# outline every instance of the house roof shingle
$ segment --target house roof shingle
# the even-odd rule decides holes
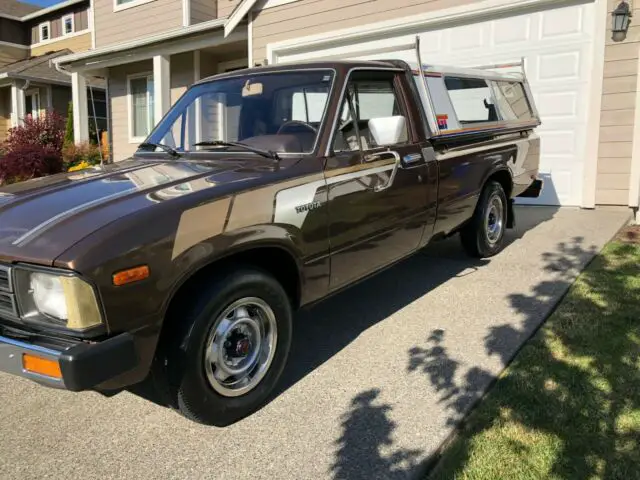
[[[35,5],[27,3],[22,2],[17,0],[2,0],[0,3],[0,14],[8,15],[16,17],[21,17],[37,11],[42,9],[42,7]]]

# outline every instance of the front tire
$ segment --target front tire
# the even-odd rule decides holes
[[[460,231],[460,237],[463,248],[470,256],[477,258],[486,258],[494,256],[504,248],[504,238],[507,222],[507,198],[501,183],[494,181],[490,181],[485,185],[472,218]]]
[[[182,300],[185,310],[177,309],[172,313],[181,317],[168,319],[171,325],[177,326],[162,350],[160,357],[172,403],[182,415],[195,422],[223,427],[238,421],[258,409],[273,390],[282,373],[289,353],[292,335],[292,312],[290,300],[282,286],[268,273],[248,266],[220,276],[208,285],[204,286],[190,307]]]

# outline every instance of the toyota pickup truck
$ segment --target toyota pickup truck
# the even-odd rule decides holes
[[[419,59],[414,63],[396,59],[372,61],[340,60],[262,66],[221,74],[195,82],[173,105],[131,157],[121,161],[12,184],[0,189],[0,371],[71,391],[93,390],[108,395],[150,380],[176,411],[195,422],[223,427],[246,417],[264,404],[278,382],[289,355],[294,313],[385,269],[442,238],[458,235],[463,249],[472,257],[492,257],[504,247],[505,230],[515,225],[513,202],[518,197],[538,197],[542,186],[538,176],[540,120],[524,72],[504,72],[497,68],[456,68],[425,65]]]

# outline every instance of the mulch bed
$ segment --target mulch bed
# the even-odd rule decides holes
[[[615,240],[625,243],[640,244],[640,225],[627,225],[620,230],[616,235]]]

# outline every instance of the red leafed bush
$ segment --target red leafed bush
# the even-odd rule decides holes
[[[9,151],[4,157],[0,159],[0,185],[13,183],[47,175],[61,172],[63,165],[61,155],[52,148],[48,146],[44,146],[36,144],[28,144],[16,149]]]
[[[8,137],[5,143],[4,150],[10,152],[22,149],[27,146],[39,145],[60,155],[62,150],[64,140],[65,122],[64,118],[53,111],[48,111],[39,116],[33,116],[29,115],[24,118],[24,124],[10,129]]]

